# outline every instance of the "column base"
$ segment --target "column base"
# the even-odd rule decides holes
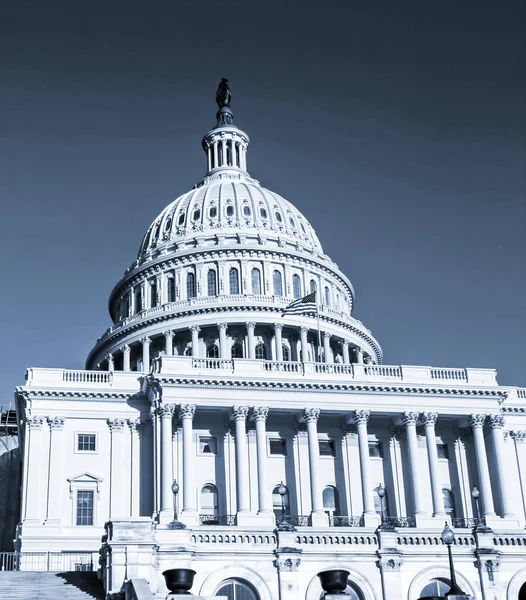
[[[261,515],[258,515],[251,512],[237,512],[236,519],[236,525],[238,526],[259,527],[262,523],[261,519]]]
[[[174,511],[170,509],[164,509],[159,512],[158,517],[158,523],[161,524],[167,524],[173,521],[174,519]]]
[[[367,527],[371,527],[375,528],[379,526],[381,524],[381,520],[380,515],[379,515],[375,512],[373,513],[364,513],[363,516],[364,526]]]
[[[311,519],[312,527],[328,527],[328,515],[323,511],[313,511],[311,514]]]
[[[193,510],[189,510],[185,511],[183,510],[178,516],[178,520],[189,527],[199,526],[200,522],[199,515],[197,511]]]

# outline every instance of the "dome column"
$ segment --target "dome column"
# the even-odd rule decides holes
[[[364,364],[363,349],[359,346],[355,348],[356,362],[358,364]]]
[[[129,345],[125,344],[122,348],[123,360],[123,371],[128,372],[130,371],[130,354],[131,350]]]
[[[141,339],[142,347],[143,372],[148,374],[150,366],[150,345],[152,340],[146,336]]]
[[[254,322],[246,322],[247,338],[247,353],[249,359],[255,359],[255,335],[254,335],[256,323]]]
[[[342,349],[343,363],[345,364],[349,364],[350,362],[349,347],[349,342],[346,340],[342,340],[341,345]]]
[[[283,325],[280,323],[274,323],[275,347],[276,345],[276,361],[281,362],[283,361],[283,352],[282,337],[282,333]]]
[[[192,357],[197,358],[199,357],[199,333],[201,329],[198,325],[194,325],[190,327],[192,339]]]
[[[220,358],[224,359],[228,359],[227,336],[226,334],[228,326],[227,322],[219,322],[218,325],[219,332]]]
[[[167,356],[172,356],[173,354],[173,344],[174,332],[170,330],[164,332],[165,342],[165,351]]]
[[[329,333],[325,332],[323,334],[324,356],[324,362],[327,363],[332,363],[333,361],[332,352],[330,344],[331,336]]]
[[[114,359],[112,354],[111,353],[107,355],[108,370],[109,372],[113,372],[114,370]]]
[[[308,339],[307,341],[308,328],[304,327],[300,327],[301,352],[302,354],[302,362],[307,362],[308,360]]]
[[[311,516],[312,522],[312,526],[327,526],[327,516],[323,509],[323,501],[319,470],[320,466],[319,453],[319,446],[317,430],[317,423],[320,413],[320,409],[316,408],[305,409],[304,416],[306,423],[308,439],[309,467],[310,475],[311,497],[312,511]]]

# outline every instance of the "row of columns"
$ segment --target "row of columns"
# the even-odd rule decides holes
[[[234,138],[228,137],[224,133],[219,137],[212,137],[211,144],[206,147],[208,163],[208,171],[220,167],[225,167],[230,166],[239,168],[246,171],[246,158],[247,144],[241,140],[238,140]],[[228,161],[228,150],[230,150],[230,161]]]
[[[414,511],[416,517],[427,514],[422,496],[423,486],[419,484],[418,442],[416,428],[419,423],[424,423],[432,494],[433,516],[443,520],[446,516],[439,473],[435,426],[439,414],[430,412],[405,412],[402,417],[406,432]],[[250,513],[248,449],[246,433],[246,423],[250,410],[248,406],[235,406],[230,417],[235,422],[236,458],[237,508],[239,513]],[[303,415],[308,438],[309,472],[313,523],[316,518],[325,519],[322,492],[317,425],[320,414],[319,408],[307,408]],[[172,514],[172,421],[176,406],[168,403],[160,408],[161,426],[161,513]],[[356,424],[358,441],[363,507],[364,516],[377,519],[370,473],[368,432],[367,426],[371,411],[365,410],[355,410],[351,420]],[[256,429],[257,470],[258,482],[258,513],[272,513],[272,500],[267,481],[266,429],[265,425],[269,407],[254,407],[251,413]],[[475,414],[470,417],[482,503],[483,513],[486,518],[495,514],[483,429],[487,417],[483,414]],[[183,513],[197,514],[196,500],[192,483],[192,420],[195,413],[195,405],[180,405],[179,415],[182,422],[183,448]],[[489,419],[496,456],[496,476],[501,497],[502,517],[513,517],[505,473],[503,451],[504,438],[503,433],[504,420],[502,415],[490,415]]]
[[[230,359],[229,353],[230,349],[227,340],[228,323],[222,322],[217,324],[219,335],[219,345],[220,359]],[[256,343],[255,330],[256,322],[246,322],[247,359],[256,359],[255,351]],[[283,345],[282,332],[284,325],[280,323],[273,323],[275,346],[275,361],[283,362]],[[140,341],[142,345],[142,355],[143,371],[148,372],[150,363],[150,347],[152,339],[145,335]],[[323,357],[325,363],[333,363],[333,357],[331,346],[331,334],[323,331]],[[190,327],[192,346],[192,357],[199,357],[199,334],[201,330],[198,324]],[[310,330],[306,327],[299,327],[301,349],[303,362],[308,355],[309,344],[308,339],[308,334]],[[173,342],[175,332],[167,329],[164,333],[165,341],[165,354],[171,357],[174,353]],[[121,347],[123,362],[123,371],[131,371],[130,359],[131,347],[126,344]],[[341,340],[343,364],[350,364],[349,340]],[[359,347],[353,347],[357,364],[364,364],[364,350]],[[114,357],[111,353],[107,355],[108,370],[112,372],[115,368]]]

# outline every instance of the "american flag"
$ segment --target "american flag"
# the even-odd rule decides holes
[[[314,291],[302,298],[296,300],[283,309],[282,317],[287,314],[304,314],[310,312],[317,313],[316,291]]]

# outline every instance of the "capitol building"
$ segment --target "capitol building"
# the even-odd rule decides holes
[[[347,275],[326,255],[314,229],[299,210],[279,194],[262,186],[248,171],[249,136],[235,125],[226,79],[218,89],[217,125],[201,140],[207,164],[205,175],[191,190],[175,199],[154,219],[140,243],[138,254],[110,293],[109,306],[112,322],[88,355],[84,370],[30,368],[15,394],[23,469],[20,519],[15,543],[22,556],[45,551],[82,557],[74,567],[99,569],[108,598],[117,596],[134,581],[136,598],[166,598],[163,570],[179,567],[196,570],[192,594],[240,600],[319,600],[324,595],[317,573],[340,568],[350,572],[346,592],[352,600],[416,600],[422,596],[442,596],[451,588],[448,552],[440,537],[446,521],[456,534],[452,548],[458,586],[477,600],[521,600],[526,597],[526,389],[498,385],[495,370],[454,367],[408,366],[385,363],[380,344],[368,328],[354,316],[354,289]]]

